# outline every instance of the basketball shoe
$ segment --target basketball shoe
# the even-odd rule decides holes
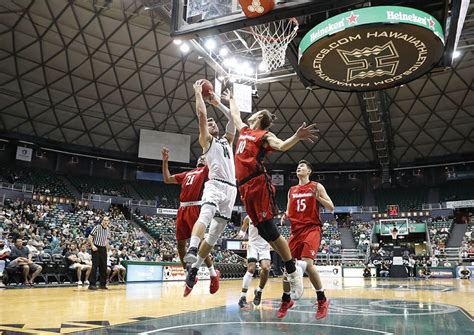
[[[329,305],[329,301],[326,297],[326,299],[317,301],[317,308],[316,314],[315,316],[317,320],[322,319],[326,317],[328,313]]]
[[[303,279],[303,270],[298,266],[296,266],[296,271],[291,274],[288,274],[287,277],[290,285],[291,291],[291,299],[294,300],[299,300],[303,294],[304,290]]]
[[[190,247],[184,257],[184,261],[188,264],[194,264],[197,260],[197,256],[198,248],[194,247]]]
[[[262,291],[258,291],[256,288],[254,292],[255,294],[253,301],[253,304],[256,306],[260,305],[261,301],[262,293]]]
[[[188,296],[191,292],[195,284],[197,283],[198,279],[197,275],[198,271],[198,269],[196,268],[191,268],[188,272],[185,282],[185,287],[183,295],[184,297]]]
[[[218,270],[216,270],[216,276],[210,276],[210,292],[211,294],[215,294],[218,291],[220,282],[220,271]]]
[[[246,300],[246,297],[244,296],[242,296],[239,300],[238,304],[240,308],[245,310],[248,309],[249,309],[249,305]]]
[[[294,305],[294,301],[292,300],[288,301],[290,302],[282,301],[281,303],[278,311],[277,312],[277,317],[280,318],[280,319],[285,317],[287,313],[288,309],[292,308]]]

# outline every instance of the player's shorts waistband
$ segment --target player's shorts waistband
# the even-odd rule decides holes
[[[237,183],[237,184],[239,187],[245,184],[255,178],[261,175],[262,175],[266,174],[262,171],[260,171],[251,174]]]
[[[219,181],[218,182],[226,184],[233,187],[237,187],[236,185],[232,183],[221,179],[214,178],[209,180]]]
[[[199,206],[203,205],[201,201],[190,201],[188,202],[182,202],[180,203],[180,207]]]

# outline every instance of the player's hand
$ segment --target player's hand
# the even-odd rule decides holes
[[[196,94],[202,94],[202,88],[204,84],[205,83],[201,80],[198,80],[193,86],[195,93]]]
[[[96,252],[98,249],[96,246],[93,246],[91,247],[92,251]]]
[[[213,91],[209,97],[209,100],[208,100],[211,105],[216,106],[218,105],[220,100],[218,96],[217,96]]]
[[[162,156],[162,160],[164,161],[168,161],[169,159],[169,149],[165,147],[163,147],[161,152]]]
[[[311,143],[315,143],[319,138],[319,129],[316,128],[316,124],[312,124],[308,126],[306,126],[306,122],[303,122],[303,123],[298,129],[295,134],[297,138],[301,140],[305,140]]]
[[[283,226],[286,218],[287,216],[286,212],[284,213],[283,213],[280,219],[280,225]]]
[[[222,95],[221,99],[224,101],[226,101],[230,102],[231,99],[233,99],[233,92],[229,89],[227,89]]]
[[[240,230],[237,236],[238,239],[244,239],[246,234],[244,231]]]

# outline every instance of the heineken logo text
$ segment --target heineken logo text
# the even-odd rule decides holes
[[[396,86],[416,79],[434,67],[440,59],[444,50],[444,37],[441,25],[431,15],[415,9],[398,6],[375,6],[356,10],[337,15],[322,22],[309,31],[302,39],[299,45],[299,67],[302,74],[314,86],[318,86],[345,91],[363,91],[384,89]]]

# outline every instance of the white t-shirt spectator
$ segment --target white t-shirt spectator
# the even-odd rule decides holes
[[[86,251],[87,252],[82,252],[82,251],[78,253],[77,256],[81,261],[81,263],[83,263],[91,265],[92,263],[92,258],[90,254]]]
[[[30,253],[35,256],[40,254],[39,253],[39,252],[35,246],[31,245],[27,245],[27,247]]]

